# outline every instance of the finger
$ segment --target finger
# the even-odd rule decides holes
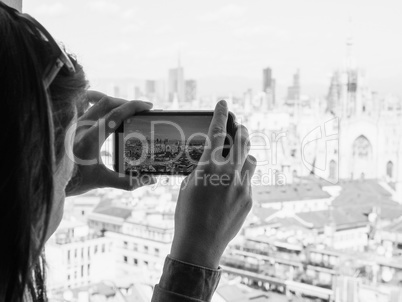
[[[241,171],[241,179],[245,181],[245,184],[244,184],[250,191],[251,194],[251,180],[255,172],[257,165],[257,161],[254,156],[250,155],[248,155],[245,161]]]
[[[230,152],[231,152],[232,159],[235,167],[240,170],[243,167],[246,160],[249,149],[250,142],[249,137],[248,130],[245,126],[241,125],[239,125],[235,135],[234,144],[233,144]]]
[[[108,187],[130,191],[134,190],[140,187],[147,185],[156,184],[156,179],[151,175],[141,175],[137,176],[123,175],[108,169],[106,169],[103,176],[100,181],[101,182],[100,187]]]
[[[85,113],[90,106],[91,105],[95,104],[107,95],[103,93],[98,91],[91,90],[87,90],[84,98],[83,101],[78,104],[77,103],[78,111],[81,111],[81,113]],[[81,114],[77,115],[79,116],[83,115]]]
[[[208,137],[210,141],[210,148],[205,149],[203,156],[205,160],[209,158],[212,152],[218,148],[221,150],[223,150],[226,133],[226,128],[228,116],[228,110],[226,101],[222,100],[217,103],[209,129],[208,133]],[[216,152],[219,154],[220,152]]]
[[[96,101],[93,101],[94,105],[87,110],[80,119],[83,120],[89,120],[96,121],[111,112],[115,108],[124,104],[128,102],[127,100],[116,98],[111,97],[99,92],[93,92],[92,94],[87,96],[92,99],[89,102],[96,99]]]
[[[116,130],[124,120],[140,112],[152,109],[152,103],[139,101],[129,101],[115,108],[104,117],[100,119],[98,123],[90,128],[87,135],[90,137],[98,138],[101,145],[104,142],[108,136]],[[101,133],[104,137],[98,137]]]
[[[130,117],[131,117],[137,113],[149,110],[153,107],[153,104],[149,102],[137,101],[130,101],[112,110],[110,113],[106,115],[105,119],[106,125],[106,130],[107,136],[114,132],[117,127],[125,120]]]
[[[107,96],[106,94],[98,91],[92,90],[88,90],[87,93],[87,98],[89,103],[94,104],[98,103],[100,100]]]

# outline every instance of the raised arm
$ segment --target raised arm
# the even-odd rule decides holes
[[[219,281],[220,276],[219,261],[228,243],[236,236],[252,206],[250,182],[256,166],[255,158],[247,155],[249,138],[247,129],[243,126],[239,126],[228,158],[223,158],[222,154],[226,133],[226,124],[228,116],[228,110],[226,102],[222,101],[217,104],[212,122],[209,131],[209,147],[206,147],[198,166],[182,183],[175,213],[175,232],[170,255],[167,257],[160,282],[155,288],[152,302],[189,301],[210,301]]]

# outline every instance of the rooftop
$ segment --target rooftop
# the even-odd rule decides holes
[[[279,211],[271,208],[266,208],[255,206],[253,206],[252,210],[252,214],[253,214],[262,222],[269,218],[273,215]]]
[[[295,214],[304,221],[309,223],[313,225],[312,229],[313,228],[322,228],[330,223],[334,223],[338,229],[350,226],[362,226],[366,225],[368,221],[366,216],[359,211],[352,210],[348,210],[337,208],[338,209],[317,211],[301,213]]]
[[[69,244],[79,242],[87,242],[91,240],[94,240],[99,238],[103,238],[103,235],[98,233],[93,233],[83,236],[69,236],[65,234],[57,234],[54,239],[54,243],[61,245]]]
[[[261,222],[268,224],[275,228],[289,228],[316,229],[320,230],[330,223],[334,223],[338,230],[353,227],[359,227],[367,225],[368,221],[367,215],[364,214],[361,210],[356,208],[350,209],[334,208],[336,209],[297,213],[293,213],[286,215],[281,215],[280,211],[264,211],[268,209],[259,208],[255,210],[255,215],[262,218]]]
[[[124,207],[116,206],[111,206],[109,207],[98,209],[95,210],[94,213],[106,215],[124,219],[125,220],[130,217],[132,213],[132,209]]]
[[[330,198],[330,194],[322,190],[322,188],[319,184],[315,183],[302,183],[298,184],[294,184],[279,186],[253,186],[253,197],[256,202],[263,203],[269,203],[282,202],[304,200],[319,199],[323,199]]]
[[[290,236],[285,239],[286,238],[279,239],[274,235],[269,236],[265,235],[257,235],[259,236],[247,237],[247,241],[256,242],[267,243],[280,248],[285,248],[291,250],[298,251],[302,251],[303,247],[299,240]]]
[[[70,289],[69,290],[74,298],[78,299],[79,294],[80,292],[84,292],[89,294],[89,296],[96,295],[104,296],[107,299],[115,296],[116,294],[116,289],[114,289],[112,285],[109,285],[104,282],[99,282],[99,283],[83,286]],[[92,297],[91,301],[94,300]]]
[[[402,234],[402,219],[398,219],[398,220],[382,228],[382,230],[387,232],[394,233],[398,233]]]
[[[64,230],[72,229],[80,227],[86,227],[87,225],[87,224],[81,221],[73,219],[62,219],[57,229],[57,232],[61,232]]]
[[[335,184],[315,175],[311,174],[310,174],[306,176],[299,176],[296,178],[296,182],[298,181],[302,183],[307,183],[309,184],[314,183],[319,185],[322,187],[332,186],[336,186],[339,184]]]
[[[402,269],[402,265],[401,263],[402,257],[395,257],[390,258],[383,256],[377,254],[372,252],[359,252],[357,255],[355,251],[349,250],[340,250],[328,247],[325,247],[325,249],[313,248],[310,249],[310,252],[320,253],[323,254],[335,256],[345,259],[349,259],[354,261],[357,263],[376,263],[382,266],[392,267],[393,268]]]
[[[146,217],[140,220],[139,220],[135,218],[130,218],[126,220],[126,223],[128,223],[146,228],[150,228],[154,229],[163,230],[174,229],[174,220],[172,219],[162,219],[158,220],[152,219],[147,219]]]
[[[216,295],[219,295],[222,300],[228,302],[237,302],[250,301],[257,302],[280,301],[288,301],[284,295],[280,295],[272,292],[264,292],[260,290],[254,289],[239,283],[228,282],[230,283],[223,283],[219,285],[216,291]]]
[[[375,180],[366,180],[360,181],[345,181],[340,183],[342,189],[339,196],[334,199],[333,204],[334,208],[357,212],[367,215],[373,211],[373,209],[377,209],[380,218],[386,220],[393,220],[402,216],[402,205],[392,200],[392,196],[390,192],[385,189]]]
[[[378,205],[389,205],[394,206],[399,204],[392,200],[391,193],[385,189],[375,180],[358,180],[356,181],[345,181],[338,183],[342,188],[340,195],[335,198],[333,202],[333,206],[340,206],[355,207],[361,205],[369,205],[373,206]]]

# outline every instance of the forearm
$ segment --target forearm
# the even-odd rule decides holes
[[[194,301],[201,302],[206,302],[211,300],[212,296],[215,291],[220,279],[221,271],[220,269],[214,270],[172,259],[168,256],[165,261],[162,275],[159,284],[156,285],[152,299],[152,302],[171,302],[169,301],[182,302]]]

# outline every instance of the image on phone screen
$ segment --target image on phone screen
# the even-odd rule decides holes
[[[203,115],[173,115],[169,116],[165,115],[137,115],[124,121],[124,150],[123,154],[124,162],[124,170],[126,174],[142,173],[155,174],[190,174],[195,168],[203,153],[208,131],[212,118],[212,114],[207,114]]]

